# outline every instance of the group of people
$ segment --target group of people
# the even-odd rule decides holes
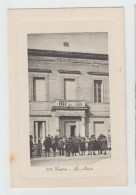
[[[42,149],[44,146],[45,156],[46,157],[50,157],[51,151],[53,152],[53,156],[55,157],[56,156],[56,152],[58,151],[60,156],[76,156],[77,154],[80,155],[85,155],[87,150],[87,154],[90,155],[96,155],[96,150],[97,152],[97,154],[102,154],[102,153],[106,155],[106,152],[108,148],[108,142],[106,136],[100,134],[98,138],[96,140],[94,135],[90,136],[92,137],[87,137],[75,136],[67,138],[68,137],[58,137],[57,135],[53,137],[53,136],[48,135],[45,139],[43,143],[43,146],[40,140],[38,140],[38,142],[36,145],[36,153],[37,157],[41,157],[42,155],[43,150]],[[30,135],[30,158],[33,158],[33,151],[34,153],[33,143],[32,139],[33,139],[32,135]]]

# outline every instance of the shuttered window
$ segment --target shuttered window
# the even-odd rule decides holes
[[[45,101],[45,95],[46,97],[45,88],[45,78],[34,78],[33,83],[33,93],[34,101]]]
[[[76,90],[75,85],[75,80],[73,79],[64,79],[64,99],[67,100],[75,100],[76,99],[76,95],[75,88]]]
[[[94,102],[97,103],[102,103],[102,80],[94,80]]]

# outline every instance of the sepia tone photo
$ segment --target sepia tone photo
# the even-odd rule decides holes
[[[10,98],[10,151],[11,187],[35,188],[90,187],[102,187],[127,186],[126,119],[125,73],[124,42],[124,8],[72,8],[70,9],[34,9],[8,10],[8,19],[9,74]]]
[[[76,33],[54,34],[28,34],[28,64],[29,86],[29,102],[30,146],[30,150],[31,166],[59,165],[70,165],[91,164],[104,159],[105,158],[111,158],[111,144],[110,121],[110,104],[109,81],[108,41],[108,32],[95,32],[91,33]]]

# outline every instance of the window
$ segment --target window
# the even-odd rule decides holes
[[[94,102],[97,103],[102,103],[102,80],[95,80],[94,83]]]
[[[43,77],[44,78],[40,77],[42,78],[34,78],[33,83],[33,97],[34,101],[45,101],[45,94],[46,96],[45,91],[45,78]]]
[[[75,79],[64,79],[64,99],[67,100],[75,100],[76,99],[75,84]]]

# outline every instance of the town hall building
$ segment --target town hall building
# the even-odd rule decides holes
[[[28,63],[29,85],[29,109],[30,133],[32,134],[34,143],[36,143],[40,138],[42,142],[49,133],[52,136],[58,135],[62,137],[65,136],[69,137],[70,136],[79,135],[83,137],[88,136],[95,135],[96,139],[101,134],[105,135],[108,138],[110,131],[110,109],[109,86],[109,71],[108,54],[100,54],[86,53],[63,51],[46,50],[32,49],[28,49]]]

